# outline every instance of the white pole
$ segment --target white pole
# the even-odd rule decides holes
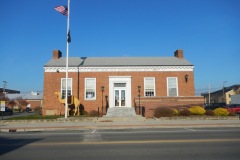
[[[65,118],[69,117],[68,116],[68,54],[69,48],[68,37],[67,37],[67,41],[66,54],[66,89],[65,104]],[[70,0],[68,0],[68,9],[67,24],[67,36],[69,35],[68,34],[70,26]]]

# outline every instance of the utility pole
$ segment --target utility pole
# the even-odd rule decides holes
[[[224,84],[228,81],[224,81],[223,84],[223,93],[222,97],[223,95],[222,102],[224,102],[225,101],[225,97],[224,94],[225,96],[224,89]],[[225,102],[225,103],[226,103],[227,102]]]
[[[6,85],[7,81],[3,81],[3,94],[5,95],[6,94],[5,89],[6,89]]]
[[[210,95],[210,82],[209,85],[209,92],[208,90],[209,94],[209,97],[208,106],[210,106],[210,101],[211,103],[210,98],[211,98]]]

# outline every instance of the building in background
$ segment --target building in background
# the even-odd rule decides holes
[[[5,93],[8,94],[20,94],[20,91],[8,89],[0,88],[0,93],[3,93],[5,89]]]
[[[228,87],[223,87],[222,89],[209,93],[203,93],[201,94],[204,98],[205,103],[210,105],[210,104],[211,104],[216,103],[220,103],[231,104],[231,97],[234,95],[240,94],[240,85],[236,84],[237,85],[233,85]],[[210,101],[209,100],[209,96],[210,97]]]
[[[30,92],[32,93],[24,94],[6,94],[6,97],[10,99],[11,100],[16,101],[16,102],[20,100],[25,100],[27,102],[26,106],[22,106],[23,108],[21,109],[26,110],[27,108],[32,110],[33,110],[33,111],[37,109],[38,110],[42,108],[42,100],[43,94],[38,92]],[[18,107],[18,106],[17,102],[15,106],[12,106],[16,108]]]

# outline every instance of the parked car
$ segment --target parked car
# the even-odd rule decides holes
[[[227,108],[229,112],[238,113],[240,113],[240,104],[232,104],[226,107]]]
[[[0,117],[3,113],[3,115],[12,115],[13,114],[13,110],[8,107],[5,107],[5,111],[0,111]]]
[[[211,106],[205,106],[205,109],[208,110],[213,110],[217,108],[225,108],[226,107],[226,103],[213,103],[211,104],[209,105]]]

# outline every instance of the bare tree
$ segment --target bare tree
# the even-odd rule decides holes
[[[15,99],[15,101],[17,104],[20,110],[23,111],[25,108],[26,110],[26,108],[29,103],[24,99],[21,98],[23,97],[19,97]]]

